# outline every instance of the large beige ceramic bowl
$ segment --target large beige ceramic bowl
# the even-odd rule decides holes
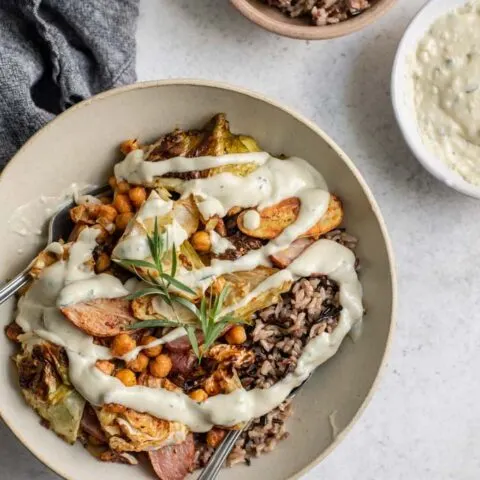
[[[253,478],[280,480],[296,477],[322,459],[345,435],[369,400],[384,360],[392,329],[395,298],[395,280],[390,246],[381,215],[370,191],[351,161],[318,127],[296,114],[257,95],[229,86],[187,80],[144,83],[107,92],[68,110],[33,137],[12,160],[0,178],[0,218],[3,231],[0,241],[0,278],[8,278],[24,267],[31,257],[33,248],[24,247],[23,253],[17,253],[22,237],[7,232],[7,223],[14,209],[43,195],[55,195],[73,182],[102,183],[111,170],[119,143],[124,139],[137,137],[143,141],[150,141],[175,126],[197,127],[219,110],[227,113],[233,130],[254,135],[265,149],[271,152],[304,157],[323,173],[332,191],[343,199],[348,230],[360,238],[358,254],[362,263],[361,279],[364,287],[367,312],[363,334],[356,344],[347,338],[336,356],[318,370],[310,382],[295,400],[295,414],[289,425],[291,436],[272,453],[252,462],[252,467],[236,467],[222,472],[220,478],[226,480]],[[6,338],[0,334],[1,352],[0,383],[2,387],[0,412],[19,440],[43,462],[60,475],[71,480],[96,479],[108,480],[153,479],[153,473],[148,469],[101,463],[92,458],[80,445],[69,446],[40,425],[38,417],[26,406],[20,393],[15,371],[9,357],[13,350]],[[328,417],[334,412],[339,434],[334,438]],[[4,325],[8,322],[7,304],[2,316]]]

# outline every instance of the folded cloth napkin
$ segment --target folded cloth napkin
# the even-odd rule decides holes
[[[120,84],[135,82],[135,31],[138,12],[138,0],[0,0],[0,169],[4,166],[19,147],[37,130],[59,113],[73,104],[94,94]]]

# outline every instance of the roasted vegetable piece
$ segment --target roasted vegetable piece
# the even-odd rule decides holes
[[[177,445],[164,447],[158,450],[150,451],[148,455],[153,468],[159,479],[164,480],[183,480],[193,469],[195,454],[195,447],[193,435],[189,434],[184,442]]]
[[[171,320],[173,313],[172,308],[163,300],[160,297],[151,295],[137,298],[132,301],[131,305],[134,316],[139,320]],[[182,323],[196,323],[196,316],[188,309],[179,303],[175,303],[173,307],[175,312],[174,318],[179,320]]]
[[[14,357],[19,373],[20,386],[27,402],[46,422],[50,429],[68,442],[73,444],[77,438],[85,404],[85,400],[73,389],[68,379],[68,367],[66,355],[63,349],[47,342],[30,346],[24,345],[22,352]]]
[[[235,272],[231,274],[226,274],[219,278],[225,279],[228,289],[228,294],[225,300],[225,306],[236,304],[270,276],[274,274],[279,270],[267,267],[260,266],[250,271]],[[281,294],[289,290],[292,282],[286,281],[277,287],[265,291],[253,298],[244,306],[236,309],[233,313],[236,316],[242,318],[246,321],[249,321],[252,314],[259,310],[267,307],[278,302]]]
[[[287,267],[291,263],[305,250],[314,242],[314,238],[299,238],[290,244],[286,249],[281,251],[274,254],[269,257],[272,263],[277,267],[283,269]]]
[[[220,364],[216,370],[204,381],[203,388],[208,395],[212,396],[220,394],[227,394],[243,387],[235,369],[232,364]]]
[[[85,302],[70,305],[60,308],[63,314],[76,326],[88,334],[97,337],[109,337],[117,335],[126,330],[126,327],[136,322],[130,308],[130,302],[124,298],[114,298],[112,299],[97,299]]]
[[[101,426],[108,438],[108,443],[111,449],[120,452],[130,451],[135,452],[154,450],[163,446],[176,444],[185,440],[188,433],[188,428],[183,424],[176,422],[171,422],[154,417],[146,413],[141,413],[134,410],[116,405],[108,404],[97,410],[97,415]]]
[[[274,239],[287,227],[295,221],[298,215],[300,208],[300,200],[296,197],[291,197],[271,206],[267,207],[259,212],[260,218],[260,224],[255,230],[249,230],[244,224],[244,219],[245,215],[248,210],[243,211],[237,218],[237,226],[243,233],[252,237],[264,239]]]
[[[245,234],[255,238],[268,239],[273,239],[280,235],[285,228],[294,223],[298,216],[300,209],[300,200],[296,197],[292,197],[266,208],[259,212],[260,216],[260,224],[258,228],[250,230],[245,227],[243,220],[247,210],[243,212],[238,216],[237,221],[238,228]],[[302,237],[308,237],[317,238],[338,226],[341,222],[343,218],[343,210],[340,200],[335,196],[331,194],[329,205],[327,211],[318,223],[302,235]]]
[[[30,271],[30,275],[34,278],[38,278],[40,274],[44,269],[57,262],[59,256],[54,253],[43,249],[35,259],[32,264]]]
[[[228,288],[228,293],[225,299],[224,304],[226,307],[237,303],[269,277],[278,272],[278,270],[270,267],[259,266],[255,268],[256,269],[224,274],[219,279],[224,288]]]
[[[229,125],[224,114],[217,114],[200,130],[192,130],[186,131],[178,129],[173,132],[162,137],[157,142],[145,148],[145,156],[147,161],[155,162],[178,156],[192,158],[202,156],[217,156],[232,153],[244,153],[260,151],[260,147],[252,137],[241,135],[235,135],[230,132]],[[224,172],[228,172],[241,176],[246,176],[258,167],[255,163],[227,165],[202,171],[195,170],[195,161],[192,159],[192,171],[179,173],[173,172],[163,177],[155,178],[154,186],[175,190],[183,181],[216,175]]]
[[[160,197],[156,192],[152,192],[147,202],[141,207],[133,221],[130,222],[126,230],[113,251],[112,258],[117,261],[126,260],[131,260],[131,251],[148,249],[147,235],[152,236],[155,228],[155,220],[161,237],[167,242],[169,233],[174,232],[180,227],[189,236],[197,230],[199,222],[199,213],[191,196],[174,202],[173,207]],[[202,268],[204,264],[189,242],[185,240],[181,245],[176,244],[177,269],[176,276],[181,277],[183,273],[187,273],[191,270]],[[154,278],[159,275],[157,269],[142,266],[130,267],[123,265],[142,277],[147,279],[151,274]],[[172,248],[162,257],[163,272],[171,273],[172,263]],[[137,302],[134,307],[135,311],[141,308],[140,318],[144,319],[148,313],[145,307],[148,303]],[[150,216],[152,212],[152,203],[161,210],[164,206],[167,212],[163,215],[155,217]],[[140,259],[152,263],[152,256]],[[183,292],[177,292],[181,295],[189,296]],[[200,288],[197,295],[201,295]],[[144,215],[148,217],[143,219]]]
[[[237,368],[244,368],[252,364],[255,360],[255,356],[254,352],[243,347],[233,345],[219,344],[210,348],[204,355],[204,357],[226,365],[230,364]]]

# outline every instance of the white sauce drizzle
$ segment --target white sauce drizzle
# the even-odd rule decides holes
[[[243,224],[245,228],[249,230],[253,230],[257,229],[260,225],[261,219],[260,215],[257,211],[252,209],[253,210],[248,210],[243,216]]]
[[[215,254],[221,254],[230,249],[235,249],[234,245],[227,239],[221,236],[220,236],[216,231],[212,230],[209,232],[211,244],[211,251]]]
[[[115,165],[114,171],[115,175],[118,180],[126,180],[131,183],[138,184],[151,183],[155,177],[159,177],[168,173],[174,172],[178,173],[192,171],[192,169],[199,170],[204,170],[220,166],[251,163],[264,164],[270,156],[267,152],[260,152],[236,154],[228,154],[220,156],[205,156],[193,158],[176,157],[156,162],[145,161],[145,154],[140,148],[129,153],[122,162]]]
[[[232,207],[239,206],[243,208],[256,207],[260,210],[266,207],[277,203],[287,198],[296,196],[305,189],[318,188],[325,189],[325,182],[322,176],[305,160],[297,158],[291,158],[284,161],[270,156],[268,161],[247,176],[243,177],[228,173],[223,173],[210,177],[192,180],[183,183],[180,187],[183,197],[187,197],[192,194],[198,199],[197,205],[203,217],[208,218],[218,215],[223,218]]]
[[[230,426],[267,413],[284,401],[292,390],[303,382],[314,369],[335,354],[343,339],[354,326],[360,323],[363,315],[362,290],[355,271],[355,257],[350,250],[332,241],[320,240],[313,244],[285,269],[279,271],[264,281],[238,303],[229,307],[226,312],[242,307],[264,291],[290,281],[316,273],[327,275],[338,283],[341,311],[338,325],[331,334],[323,333],[309,342],[300,357],[295,371],[269,389],[239,390],[227,395],[217,395],[202,403],[196,403],[185,394],[140,386],[126,387],[116,378],[105,375],[95,367],[96,360],[111,358],[110,351],[93,343],[93,339],[72,325],[59,311],[57,306],[97,298],[123,297],[138,286],[133,281],[123,286],[119,280],[106,274],[95,275],[91,263],[97,230],[85,229],[70,249],[68,261],[61,260],[44,270],[37,281],[19,301],[16,321],[25,332],[24,338],[34,342],[36,336],[65,347],[69,360],[69,373],[72,384],[86,400],[95,405],[114,402],[165,419],[184,423],[193,431],[206,431],[215,425]],[[186,182],[185,195],[194,192],[219,211],[227,211],[230,206],[266,206],[292,196],[298,196],[302,202],[298,218],[277,239],[233,262],[217,261],[210,266],[193,273],[196,281],[229,271],[250,270],[261,264],[269,264],[268,255],[288,246],[291,241],[314,225],[326,211],[330,197],[319,174],[303,160],[295,159],[280,161],[264,154],[265,162],[254,173],[238,181],[229,174],[218,174],[216,183],[210,178]],[[136,220],[140,221],[171,212],[173,202],[167,202],[154,195],[144,206]],[[150,345],[165,343],[186,334],[180,327]],[[255,193],[255,205],[245,192],[252,192],[252,185],[258,185],[261,177],[266,192]],[[236,184],[241,190],[221,194],[218,185]],[[222,157],[212,157],[202,165],[211,165],[228,164]],[[60,244],[50,245],[50,251],[60,254],[64,251]],[[130,258],[133,246],[121,251]],[[139,347],[128,355],[132,358],[144,347]],[[183,162],[178,160],[175,168],[182,168]],[[145,174],[141,168],[135,175]]]

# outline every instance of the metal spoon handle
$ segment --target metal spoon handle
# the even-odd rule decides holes
[[[4,303],[7,300],[13,295],[31,279],[28,273],[28,270],[24,270],[10,281],[4,285],[0,289],[0,304]]]
[[[238,439],[243,432],[245,427],[240,430],[232,430],[228,432],[221,444],[214,452],[207,465],[197,479],[198,480],[214,480],[217,476],[225,461]]]

